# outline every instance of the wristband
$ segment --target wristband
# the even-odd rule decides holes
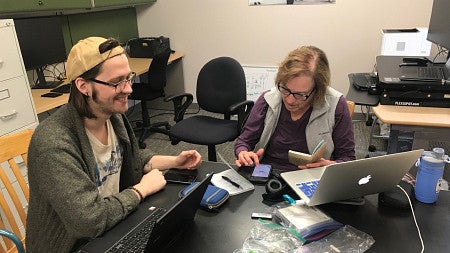
[[[131,189],[135,191],[137,194],[138,192],[138,194],[140,198],[140,202],[142,202],[144,198],[142,194],[136,187],[132,186],[128,188]]]

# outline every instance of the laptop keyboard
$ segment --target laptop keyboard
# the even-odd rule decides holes
[[[152,211],[150,215],[117,242],[109,249],[106,252],[110,253],[115,252],[132,253],[137,252],[135,253],[140,253],[144,252],[146,246],[151,232],[158,219],[168,211],[163,208],[157,208]]]
[[[353,84],[357,89],[362,90],[366,90],[371,86],[376,85],[378,82],[378,78],[374,76],[370,73],[354,73],[352,77],[353,79]]]
[[[297,184],[297,187],[309,198],[311,198],[312,197],[314,192],[316,189],[319,182],[319,180],[317,180],[313,181],[300,183]]]
[[[424,78],[432,78],[439,79],[443,77],[442,72],[442,68],[430,67],[423,67],[419,68],[419,77]]]

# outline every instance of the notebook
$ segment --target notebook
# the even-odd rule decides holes
[[[361,197],[366,195],[378,193],[390,190],[394,188],[422,154],[423,149],[374,157],[339,163],[317,168],[287,172],[281,173],[281,176],[292,189],[304,200],[307,205],[312,206],[332,202]],[[304,192],[302,189],[309,188],[314,188],[314,184],[316,189]]]
[[[163,252],[166,247],[170,245],[185,231],[191,226],[203,196],[212,178],[213,174],[210,174],[190,192],[176,203],[173,207],[166,211],[161,208],[157,208],[154,212],[159,212],[163,211],[156,220],[156,221],[151,229],[150,235],[143,227],[148,226],[152,221],[145,220],[131,229],[129,233],[118,240],[107,252],[143,252],[147,253],[152,252]],[[123,240],[122,239],[134,233],[132,242],[136,244],[136,251],[129,249],[128,247],[130,243]],[[89,247],[89,243],[78,252],[100,252],[101,250],[94,247]],[[136,232],[141,231],[140,234]],[[146,245],[144,247],[138,247]]]
[[[255,188],[253,184],[243,176],[238,173],[235,169],[227,169],[227,170],[217,173],[212,177],[211,182],[214,185],[220,188],[227,190],[231,196],[232,196],[252,190]]]

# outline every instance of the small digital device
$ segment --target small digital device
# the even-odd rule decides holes
[[[268,181],[272,169],[271,165],[267,164],[259,164],[259,165],[254,167],[253,170],[252,174],[251,174],[249,179],[253,182],[257,182],[264,183]]]
[[[164,176],[167,182],[179,183],[186,184],[191,184],[191,183],[196,181],[198,173],[198,171],[197,170],[177,169],[172,168],[172,169],[167,170]]]
[[[62,93],[53,92],[49,92],[49,93],[42,94],[41,97],[57,97],[63,95]]]
[[[253,212],[251,216],[252,219],[260,219],[258,218],[265,219],[270,219],[271,221],[272,217],[272,214],[268,213],[254,212]]]

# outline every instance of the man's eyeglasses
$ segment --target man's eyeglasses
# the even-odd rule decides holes
[[[290,94],[291,95],[297,100],[306,101],[311,95],[314,92],[315,88],[315,87],[313,88],[309,94],[302,93],[298,92],[293,92],[287,88],[279,84],[278,85],[278,89],[282,95],[286,96],[287,98]]]
[[[136,76],[136,74],[135,72],[131,72],[126,78],[116,83],[111,83],[98,80],[94,78],[91,78],[88,80],[99,84],[110,86],[115,88],[116,93],[119,93],[124,90],[128,82],[129,83],[133,83],[134,80]]]

